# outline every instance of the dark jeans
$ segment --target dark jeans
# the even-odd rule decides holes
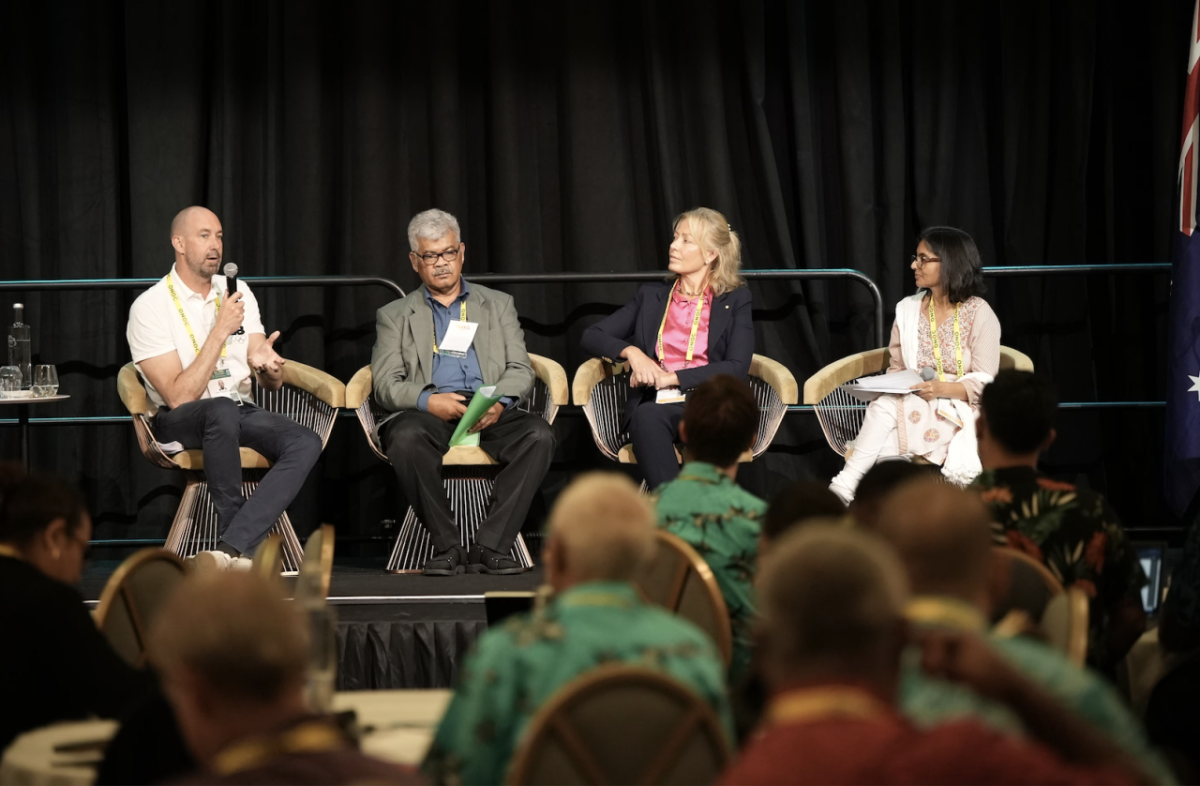
[[[155,438],[160,442],[179,441],[186,449],[203,448],[204,472],[218,518],[221,540],[241,553],[251,552],[265,536],[299,491],[322,450],[321,438],[311,430],[291,419],[248,404],[241,406],[226,398],[196,400],[170,410],[160,410],[154,421]],[[252,448],[274,463],[249,500],[243,498],[240,446]]]
[[[499,552],[507,553],[518,535],[532,501],[551,463],[555,446],[553,427],[540,417],[509,407],[495,423],[480,432],[480,447],[501,464],[485,519],[480,525],[477,543]],[[459,534],[441,475],[441,459],[449,450],[449,440],[456,426],[419,409],[402,412],[383,426],[382,443],[395,471],[403,493],[430,534],[438,553],[459,544]]]
[[[629,425],[634,455],[650,490],[678,476],[680,465],[675,452],[675,444],[678,440],[678,429],[685,407],[684,403],[657,404],[650,390],[650,395],[633,410]]]

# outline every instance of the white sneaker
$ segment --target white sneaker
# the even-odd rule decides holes
[[[222,551],[199,551],[193,559],[194,571],[198,573],[211,573],[227,571],[250,571],[253,562],[247,557],[234,557]]]

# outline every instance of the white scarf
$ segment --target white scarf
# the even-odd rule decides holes
[[[965,400],[950,399],[952,404],[963,426],[949,441],[947,459],[941,469],[945,477],[961,487],[969,484],[983,470],[979,459],[975,428],[976,414]],[[920,307],[927,290],[920,290],[915,294],[899,302],[896,308],[896,320],[900,337],[902,358],[906,368],[919,372],[917,363],[918,351],[918,329],[924,316]],[[985,372],[969,372],[960,379],[978,381],[985,385],[993,382],[993,377]]]

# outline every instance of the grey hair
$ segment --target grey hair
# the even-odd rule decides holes
[[[411,251],[418,251],[418,239],[435,240],[439,239],[452,231],[456,239],[461,243],[462,237],[458,221],[453,215],[437,208],[424,211],[413,217],[408,226],[408,239]]]
[[[766,556],[758,581],[760,624],[768,640],[768,657],[779,667],[790,668],[821,663],[861,666],[878,664],[893,643],[909,594],[907,579],[898,557],[878,538],[859,531],[809,522],[805,527],[787,532]]]
[[[559,541],[568,554],[575,573],[580,579],[630,581],[653,556],[656,548],[655,519],[653,509],[634,483],[624,474],[612,472],[590,472],[578,476],[558,497],[549,515],[547,526],[551,538]]]

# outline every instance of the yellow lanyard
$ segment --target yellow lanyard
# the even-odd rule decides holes
[[[695,311],[686,354],[686,365],[690,365],[694,355],[694,350],[697,339],[705,298],[703,291]],[[669,294],[667,307],[664,311],[657,337],[657,353],[660,364],[665,363],[665,354],[663,340],[663,336],[670,308],[673,302],[673,296],[679,284],[679,279],[676,279]]]
[[[467,307],[465,299],[460,302],[460,321],[467,322]],[[433,350],[434,354],[438,354],[439,352],[438,346],[436,340],[436,319],[434,322],[434,335]]]
[[[167,287],[176,308],[188,333],[194,348],[196,355],[200,355],[201,349],[173,285],[172,273],[168,273]],[[216,308],[215,315],[219,315],[221,305],[219,293],[216,297]],[[227,358],[227,353],[226,343],[223,343],[220,355],[221,358]]]
[[[269,739],[257,739],[235,744],[221,751],[214,759],[212,768],[215,773],[223,776],[260,766],[287,754],[325,752],[347,748],[348,744],[344,736],[324,721],[309,721],[298,726],[278,737]]]
[[[929,306],[929,317],[932,346],[937,365],[937,373],[939,381],[945,381],[945,376],[933,302],[930,295]],[[954,335],[957,378],[961,379],[963,375],[963,362],[962,357],[959,312],[961,308],[961,303],[955,305],[954,320]]]
[[[23,560],[23,558],[16,549],[4,544],[0,544],[0,556],[10,557],[8,558]]]
[[[867,719],[889,715],[889,708],[874,696],[861,689],[845,687],[830,687],[796,691],[783,694],[772,701],[767,710],[767,718],[771,724],[783,724],[832,717]]]

